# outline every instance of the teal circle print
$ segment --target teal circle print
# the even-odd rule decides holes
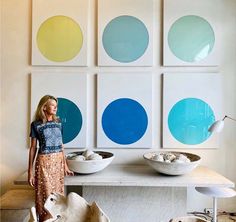
[[[103,33],[102,40],[103,46],[107,54],[113,59],[119,62],[126,63],[132,62],[136,60],[142,56],[145,52],[148,46],[149,42],[149,36],[148,31],[144,23],[135,17],[131,16],[123,15],[125,16],[120,16],[115,18],[109,22],[105,28]]]
[[[208,21],[201,17],[193,15],[187,15],[189,16],[184,16],[175,21],[171,27],[168,34],[168,44],[170,49],[175,56],[181,60],[187,62],[191,63],[200,61],[204,59],[209,55],[213,48],[215,43],[215,36],[214,31]]]
[[[58,98],[58,107],[57,114],[59,117],[62,123],[63,129],[63,143],[67,143],[73,140],[79,133],[82,127],[82,115],[80,110],[75,103],[74,104],[71,100],[64,98]]]
[[[168,115],[168,126],[171,133],[174,138],[180,142],[184,144],[191,145],[195,145],[200,144],[207,140],[211,133],[207,130],[212,124],[215,120],[215,117],[212,109],[207,103],[202,100],[195,98],[187,98],[182,100],[181,100],[174,105],[170,111]]]

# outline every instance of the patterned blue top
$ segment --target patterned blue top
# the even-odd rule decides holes
[[[35,138],[39,141],[39,154],[44,154],[60,152],[62,151],[62,124],[59,122],[49,121],[45,123],[44,123],[37,121],[32,121],[31,126],[30,137]]]

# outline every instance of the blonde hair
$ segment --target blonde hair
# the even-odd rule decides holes
[[[48,122],[47,121],[47,118],[44,112],[44,109],[47,104],[49,101],[50,100],[55,100],[57,104],[58,102],[57,98],[53,97],[55,96],[48,95],[46,95],[41,98],[37,107],[37,109],[35,113],[35,116],[34,120],[36,121],[40,121],[44,123]],[[59,118],[55,115],[53,115],[52,120],[58,122],[59,120]]]

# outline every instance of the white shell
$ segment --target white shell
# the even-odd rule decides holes
[[[185,163],[191,162],[189,158],[186,156],[182,154],[181,153],[177,159]]]
[[[164,156],[164,161],[166,162],[170,162],[174,160],[175,158],[176,160],[176,156],[174,154],[170,153],[168,153],[164,154],[163,158]]]
[[[182,154],[180,154],[178,158],[179,159],[188,159],[187,156],[186,156]]]
[[[87,160],[101,160],[102,158],[102,156],[96,153],[94,153],[92,154],[87,157]]]
[[[72,160],[83,161],[85,160],[85,157],[82,155],[76,155],[78,156],[73,156],[75,157],[71,158]]]
[[[159,154],[161,155],[154,155],[152,158],[152,160],[158,161],[162,161],[163,163],[164,160],[163,155]]]
[[[86,159],[92,154],[93,154],[95,153],[91,150],[85,150],[82,154]]]
[[[185,161],[178,159],[176,159],[172,162],[175,163],[185,163]]]

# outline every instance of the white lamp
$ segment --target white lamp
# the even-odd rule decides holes
[[[232,119],[230,120],[236,121],[236,119],[230,117],[226,115],[225,115],[223,119],[221,120],[216,121],[209,127],[208,131],[212,133],[217,132],[217,133],[222,131],[222,130],[224,126],[224,120],[227,118]]]
[[[227,198],[236,196],[236,191],[230,188],[218,187],[195,187],[196,190],[201,193],[205,195],[213,197],[213,222],[217,222],[217,198]]]

